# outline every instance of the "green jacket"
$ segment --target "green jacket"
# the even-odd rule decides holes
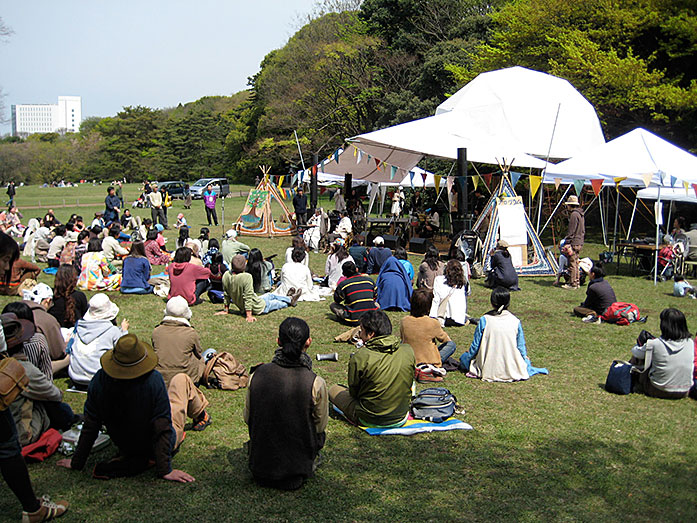
[[[349,394],[358,401],[356,412],[359,421],[367,425],[382,426],[391,425],[404,419],[409,411],[415,368],[415,358],[412,348],[406,344],[402,344],[399,338],[393,335],[372,338],[350,358],[348,369]]]
[[[242,314],[247,310],[251,310],[253,315],[259,315],[264,312],[266,305],[265,301],[254,292],[253,281],[252,275],[248,273],[235,274],[227,270],[222,279],[222,283],[224,292],[224,305],[229,308],[230,303],[235,304]]]

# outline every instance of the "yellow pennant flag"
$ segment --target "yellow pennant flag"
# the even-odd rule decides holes
[[[541,184],[542,178],[542,176],[532,175],[529,177],[530,183],[530,185],[532,193],[532,197],[534,198]]]
[[[645,185],[645,187],[648,187],[650,185],[653,175],[652,173],[644,173],[646,174],[642,174],[641,177]]]
[[[436,192],[437,194],[439,191],[441,179],[441,176],[439,175],[434,175],[434,180]]]
[[[475,191],[476,190],[477,190],[479,182],[479,176],[477,175],[473,175],[472,179]]]
[[[562,181],[561,178],[556,178],[554,179],[555,189],[558,190]]]
[[[689,186],[690,186],[689,182],[687,182],[683,181],[683,185],[685,189],[687,196],[689,193]]]
[[[280,187],[282,187],[285,176],[286,175],[280,175],[278,181],[277,186]]]
[[[353,156],[356,157],[358,152],[358,150],[354,145],[353,147]]]
[[[617,178],[613,178],[613,180],[615,184],[616,190],[619,191],[620,185],[621,182],[627,179],[625,178],[627,177],[615,177]]]

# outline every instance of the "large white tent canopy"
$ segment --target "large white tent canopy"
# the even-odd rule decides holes
[[[697,197],[691,187],[687,191],[683,188],[661,188],[660,193],[660,199],[663,201],[672,201],[676,202],[697,204]],[[659,192],[658,187],[650,187],[639,190],[636,195],[639,199],[658,200],[659,198]]]
[[[647,186],[681,186],[682,182],[697,183],[697,157],[642,128],[638,128],[628,133],[587,151],[582,154],[553,166],[548,167],[545,174],[545,181],[561,178],[565,180],[603,178],[609,180],[625,178],[620,185]]]
[[[438,107],[436,115],[354,137],[348,140],[366,154],[409,171],[425,156],[456,160],[458,148],[466,148],[468,161],[492,164],[508,164],[520,167],[544,168],[547,163],[531,155],[556,158],[568,158],[581,151],[604,142],[599,121],[593,108],[587,100],[566,81],[547,74],[519,67],[483,73]],[[385,174],[374,173],[378,177],[373,181],[385,181]]]
[[[437,108],[436,115],[452,112],[457,114],[462,125],[494,138],[504,133],[515,141],[525,153],[545,158],[570,158],[590,148],[605,142],[595,108],[567,80],[547,74],[517,66],[480,74]]]

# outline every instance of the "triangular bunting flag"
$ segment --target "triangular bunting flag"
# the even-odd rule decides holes
[[[677,183],[677,178],[673,177],[675,176],[670,176],[670,184],[671,188],[674,188],[675,186],[676,181]]]
[[[414,171],[409,171],[410,181],[411,187],[414,188],[414,182],[413,184],[414,175],[415,175]]]
[[[424,184],[424,188],[426,184],[427,174],[426,172],[422,172],[421,175]]]
[[[322,172],[324,172],[324,168],[325,164],[327,161],[326,159],[323,159],[320,163],[319,171]],[[316,175],[316,172],[315,173]]]
[[[683,185],[686,192],[686,195],[688,195],[689,187],[689,183],[684,181],[683,180]]]
[[[320,187],[320,194],[323,195],[327,190],[327,188],[325,187]]]
[[[522,174],[523,173],[514,172],[510,172],[512,186],[515,188]]]
[[[275,183],[274,182],[275,175],[271,175],[269,176],[269,180],[271,183]]]
[[[397,172],[397,167],[393,165],[392,164],[390,171],[390,180],[393,180]]]
[[[298,174],[296,173],[297,174],[293,174],[291,181],[291,186],[293,186],[295,185],[298,178]]]
[[[339,163],[339,150],[337,149],[334,153],[334,160],[338,165]]]
[[[626,177],[615,177],[617,178],[613,178],[613,182],[614,182],[616,186],[620,186],[618,185],[623,181],[627,179]]]
[[[586,180],[575,180],[573,183],[577,196],[580,196],[582,192],[585,181]]]
[[[454,181],[454,177],[452,176],[448,176],[446,182],[446,186],[449,194],[452,190],[452,188]]]
[[[439,192],[440,188],[441,176],[439,175],[434,175],[434,181],[436,192],[437,193]]]
[[[560,186],[562,179],[560,178],[554,178],[555,190],[558,190]]]
[[[277,184],[279,188],[282,187],[285,177],[285,175],[281,175],[280,177],[279,175],[279,180]]]
[[[644,183],[645,187],[647,187],[650,185],[653,175],[652,173],[644,173],[646,174],[642,174],[641,177]]]
[[[697,196],[697,184],[692,184],[692,186],[696,196]]]
[[[353,146],[353,156],[356,157],[358,152],[358,151],[357,147]]]
[[[361,150],[355,149],[358,151],[357,156],[357,162],[355,163],[359,164],[362,160],[363,154]]]
[[[479,182],[479,176],[475,174],[476,175],[473,175],[472,179],[475,191],[477,190]]]
[[[536,193],[539,189],[542,180],[542,176],[534,175],[532,175],[529,177],[531,193],[533,198],[535,197]]]
[[[591,179],[591,184],[593,188],[594,193],[597,197],[602,187],[603,183],[603,179]]]
[[[491,188],[491,182],[493,173],[489,173],[483,175],[485,181],[488,188]]]
[[[313,176],[316,176],[318,171],[318,167],[317,165],[315,165],[311,167],[312,171],[311,171]]]
[[[379,171],[380,169],[380,160],[376,158],[374,159],[375,161],[376,167]]]

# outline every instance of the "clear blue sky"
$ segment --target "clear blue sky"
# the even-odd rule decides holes
[[[7,43],[0,43],[0,86],[5,94],[5,118],[10,119],[10,105],[25,103],[56,103],[59,95],[82,95],[83,117],[115,115],[123,106],[141,105],[157,108],[169,107],[195,100],[207,95],[228,95],[246,88],[247,78],[258,72],[260,62],[269,51],[281,47],[298,28],[298,19],[310,12],[315,0],[190,0],[121,0],[116,2],[65,0],[0,0],[0,17],[14,32]],[[11,125],[0,123],[0,135],[9,133]]]

